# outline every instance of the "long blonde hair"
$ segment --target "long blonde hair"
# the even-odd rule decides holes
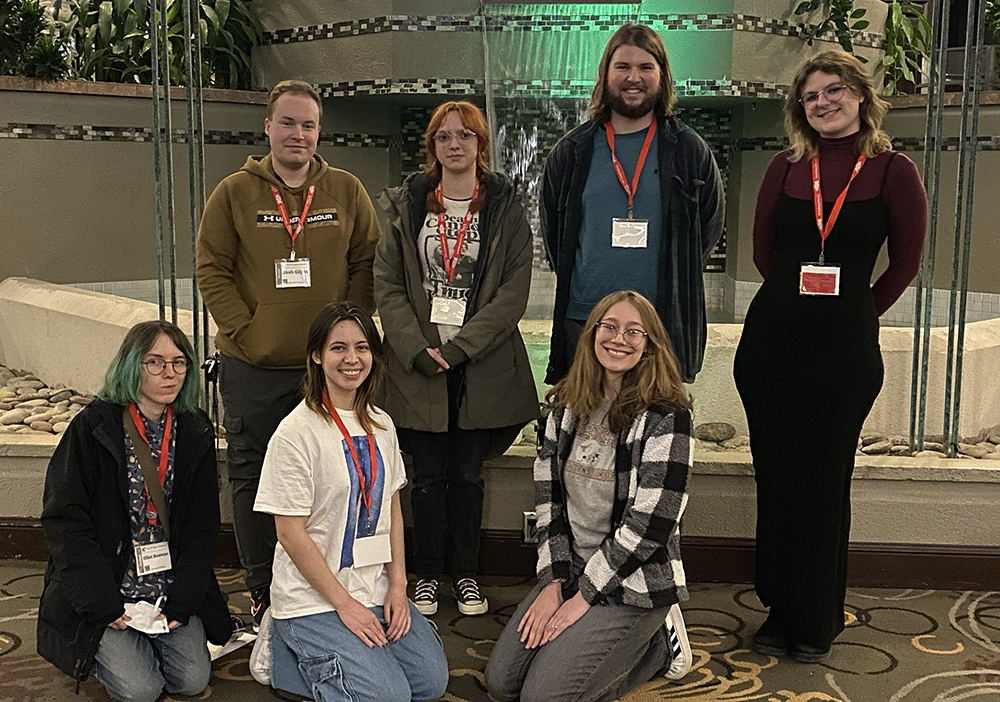
[[[803,106],[799,101],[802,97],[802,90],[809,76],[817,71],[837,75],[852,92],[863,98],[859,106],[860,130],[856,145],[857,152],[869,158],[891,149],[891,142],[888,136],[881,128],[883,119],[890,107],[889,103],[878,96],[871,76],[855,56],[841,50],[829,50],[818,54],[805,62],[796,73],[784,106],[784,123],[792,152],[790,162],[798,162],[803,156],[810,157],[818,150],[819,134],[809,123]]]
[[[591,311],[577,345],[573,362],[568,374],[547,392],[546,400],[549,404],[567,407],[579,418],[589,417],[604,399],[604,370],[595,353],[596,326],[614,305],[626,301],[638,311],[644,330],[647,334],[646,347],[637,365],[624,374],[620,392],[612,403],[607,416],[610,430],[616,433],[626,430],[637,416],[654,404],[660,404],[673,409],[682,408],[691,409],[692,401],[683,384],[677,359],[669,338],[658,315],[650,302],[640,294],[631,290],[613,292],[601,299]]]

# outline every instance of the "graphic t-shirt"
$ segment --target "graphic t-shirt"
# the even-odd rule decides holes
[[[374,420],[384,428],[374,430],[377,472],[372,491],[371,510],[366,514],[361,498],[360,484],[349,447],[335,423],[328,421],[301,402],[281,423],[269,442],[254,507],[255,511],[276,515],[308,517],[305,530],[323,555],[331,571],[352,597],[367,607],[383,605],[388,588],[388,576],[384,563],[354,568],[353,553],[355,539],[366,535],[369,522],[377,535],[390,533],[391,497],[407,482],[393,424],[388,415],[379,410],[374,413]],[[273,618],[285,619],[336,610],[307,582],[280,543],[276,546],[272,570],[271,606]],[[339,414],[352,438],[366,483],[370,485],[372,460],[367,439],[353,412],[339,409]]]
[[[454,279],[449,281],[445,266],[438,231],[438,214],[428,212],[418,236],[418,249],[422,272],[422,281],[429,298],[440,297],[447,299],[458,299],[467,301],[472,287],[475,268],[480,246],[479,213],[473,215],[466,233],[462,249],[456,265]],[[455,200],[444,197],[446,234],[449,254],[454,256],[459,231],[471,200]],[[437,324],[442,345],[450,340],[461,330],[461,325]]]
[[[615,492],[615,471],[616,435],[610,431],[607,421],[607,413],[610,407],[610,400],[604,400],[587,420],[580,423],[568,458],[564,467],[564,482],[566,490],[567,513],[573,538],[573,547],[576,554],[587,562],[610,532]]]

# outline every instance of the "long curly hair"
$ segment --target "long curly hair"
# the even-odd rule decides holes
[[[809,124],[804,107],[800,102],[804,85],[810,76],[816,71],[837,75],[852,92],[863,99],[859,106],[860,130],[856,145],[857,152],[869,158],[891,149],[891,142],[888,136],[881,128],[883,120],[891,105],[878,96],[871,76],[855,56],[841,50],[828,50],[808,59],[799,69],[794,78],[784,106],[784,122],[792,153],[788,159],[792,162],[798,162],[803,156],[810,157],[818,151],[819,133]]]
[[[644,330],[648,335],[644,352],[637,365],[624,374],[620,392],[612,403],[607,416],[610,430],[616,433],[626,430],[637,416],[656,403],[671,408],[693,408],[692,400],[684,386],[677,359],[668,335],[653,305],[639,293],[631,290],[624,290],[608,294],[597,303],[590,313],[578,343],[572,365],[567,375],[548,391],[546,398],[547,404],[568,407],[575,417],[589,417],[604,399],[604,369],[597,358],[595,350],[596,326],[615,304],[625,301],[632,305],[639,314]]]

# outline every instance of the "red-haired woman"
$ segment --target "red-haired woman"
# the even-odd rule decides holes
[[[532,235],[511,180],[489,170],[489,132],[481,111],[470,102],[447,102],[436,109],[424,134],[426,167],[380,197],[391,225],[378,244],[375,261],[375,294],[384,333],[387,370],[383,405],[397,426],[401,447],[413,458],[413,569],[419,578],[413,598],[419,612],[431,616],[438,610],[438,583],[445,574],[451,576],[459,611],[467,616],[487,613],[488,603],[476,582],[484,486],[481,472],[484,460],[503,453],[525,423],[538,417],[537,397],[525,347],[517,325],[526,308],[531,277]]]

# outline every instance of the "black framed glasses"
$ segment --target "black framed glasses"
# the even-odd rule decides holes
[[[633,328],[632,329],[620,330],[616,325],[599,321],[595,325],[598,338],[604,341],[612,340],[621,334],[625,342],[630,346],[635,347],[641,344],[648,334],[642,330]]]
[[[143,361],[143,365],[149,374],[154,375],[161,375],[169,364],[174,372],[178,375],[184,375],[187,371],[189,365],[187,359],[177,359],[170,361],[160,358],[151,358]]]

